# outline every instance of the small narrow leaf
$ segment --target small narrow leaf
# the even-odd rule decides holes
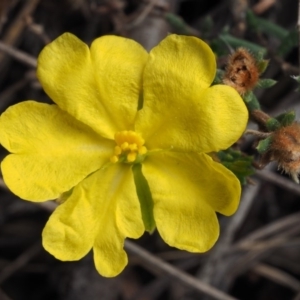
[[[182,18],[177,15],[170,13],[166,13],[165,16],[166,21],[180,34],[187,35],[193,35],[198,36],[199,34],[196,30],[188,25]]]
[[[269,131],[274,131],[280,128],[281,126],[280,122],[275,118],[269,118],[266,122],[266,127],[268,130]]]
[[[224,74],[225,72],[223,70],[219,69],[217,69],[215,77],[213,82],[212,85],[221,84],[222,82],[222,78],[223,80]]]
[[[295,111],[291,110],[293,111],[291,111],[278,115],[276,118],[283,127],[291,125],[295,120],[296,116]]]
[[[297,76],[293,76],[292,74],[291,78],[295,80],[298,84],[298,88],[294,91],[299,92],[300,90],[300,76],[299,75]]]
[[[256,110],[260,110],[260,105],[257,98],[256,97],[252,91],[251,91],[242,96],[243,99],[246,105],[250,111]]]
[[[239,151],[234,150],[230,148],[228,149],[223,151],[217,152],[217,156],[221,163],[228,169],[234,173],[243,185],[247,183],[247,179],[250,175],[254,174],[254,169],[252,165],[253,161],[253,157],[251,156],[246,155]]]
[[[254,54],[259,53],[264,56],[267,52],[267,49],[261,46],[251,42],[247,41],[246,40],[237,38],[227,33],[223,33],[219,35],[219,38],[225,42],[225,43],[230,45],[231,47],[236,48],[243,47],[250,50]]]
[[[153,202],[151,192],[148,183],[146,179],[142,173],[142,168],[141,164],[136,164],[132,167],[134,178],[134,180],[136,187],[137,194],[140,202],[143,221],[144,222],[145,230],[151,233],[154,231],[156,226],[153,213]]]
[[[282,27],[278,25],[263,18],[257,17],[252,11],[248,10],[246,16],[246,20],[249,26],[253,30],[258,33],[262,32],[271,36],[273,36],[281,40],[285,38],[288,34],[288,31]]]
[[[201,34],[201,38],[205,40],[210,36],[213,29],[214,22],[211,16],[206,16],[200,24],[199,31],[200,29]]]
[[[269,148],[272,142],[272,137],[270,136],[264,139],[259,142],[257,147],[256,148],[260,154],[262,154],[266,152]]]
[[[295,30],[291,30],[281,41],[281,43],[277,51],[278,55],[285,57],[293,48],[298,46],[298,32]]]
[[[143,107],[143,101],[144,103],[143,96],[143,91],[141,91],[139,95],[138,104],[138,108],[136,109],[141,110]]]
[[[269,64],[269,60],[266,60],[261,57],[258,58],[259,57],[256,57],[257,59],[257,66],[260,74],[264,73],[267,68]]]
[[[257,84],[256,87],[257,88],[269,88],[276,84],[277,82],[277,81],[272,79],[266,78],[268,79],[260,79]]]
[[[298,75],[299,76],[293,75],[290,77],[296,81],[296,82],[300,84],[300,76]]]

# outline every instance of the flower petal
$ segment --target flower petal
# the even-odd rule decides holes
[[[239,95],[233,88],[226,86],[216,86],[209,88],[216,70],[215,57],[207,44],[196,38],[172,35],[151,51],[149,61],[146,66],[144,77],[144,102],[143,109],[138,112],[136,130],[141,132],[147,143],[149,149],[159,148],[164,149],[169,148],[202,152],[209,152],[227,148],[240,137],[245,128],[248,118],[248,114],[245,104]]]
[[[133,40],[114,36],[105,36],[95,40],[91,47],[91,56],[95,71],[96,80],[98,88],[99,97],[105,109],[101,114],[102,118],[105,113],[108,122],[113,131],[112,136],[115,132],[127,129],[132,129],[135,121],[138,105],[138,101],[142,88],[142,76],[146,62],[148,58],[148,54],[144,48]]]
[[[98,169],[108,160],[115,142],[100,137],[94,131],[54,105],[43,104],[32,101],[26,101],[10,107],[0,117],[0,143],[9,151],[13,153],[5,158],[1,165],[2,172],[7,185],[15,194],[24,199],[34,201],[43,201],[56,198],[64,192],[69,190],[88,175]]]
[[[143,234],[144,229],[139,202],[136,194],[132,172],[131,168],[126,165],[115,164],[96,172],[84,180],[75,187],[69,199],[56,209],[50,218],[43,232],[43,242],[45,249],[60,260],[77,260],[84,256],[93,245],[94,249],[94,257],[97,270],[101,275],[109,277],[115,276],[123,270],[127,263],[127,257],[123,247],[125,237],[138,238]]]
[[[213,162],[211,158],[204,154],[191,153],[187,154],[170,152],[161,152],[154,155],[147,157],[143,164],[143,172],[149,184],[154,203],[154,215],[158,231],[164,240],[170,245],[193,252],[203,252],[208,250],[213,246],[217,239],[219,234],[219,226],[215,211],[228,215],[234,213],[238,206],[241,190],[239,182],[233,174],[220,164]]]
[[[106,180],[101,185],[101,198],[97,200],[104,204],[102,209],[104,216],[99,225],[99,229],[94,246],[94,257],[96,268],[101,275],[108,277],[116,276],[123,270],[127,263],[127,255],[123,249],[125,237],[136,238],[141,236],[145,230],[142,218],[141,210],[135,187],[132,170],[127,165],[117,165],[104,171]]]
[[[163,98],[173,97],[178,98],[184,95],[186,100],[210,86],[214,79],[216,71],[216,60],[214,54],[208,45],[199,38],[188,36],[181,36],[172,34],[167,37],[157,46],[151,50],[149,59],[145,71],[145,86],[150,89],[146,92],[150,94],[155,93]],[[159,86],[159,91],[156,92],[153,88],[154,84]],[[172,72],[169,71],[171,68]]]
[[[243,101],[238,93],[231,87],[223,85],[215,85],[205,91],[202,95],[201,99],[199,99],[199,111],[200,117],[197,124],[200,134],[199,141],[202,146],[203,152],[207,152],[218,151],[222,149],[227,149],[239,139],[245,130],[248,122],[248,111]]]
[[[42,233],[43,241],[43,247],[50,253],[58,259],[65,261],[79,260],[83,257],[91,250],[94,243],[97,228],[97,219],[89,198],[84,196],[81,189],[82,183],[75,187],[73,192],[69,198],[62,204],[57,207],[50,217]]]
[[[104,137],[113,138],[115,132],[133,127],[141,86],[142,74],[148,55],[140,45],[131,40],[114,36],[104,36],[94,41],[90,51],[87,45],[70,33],[66,33],[45,47],[38,58],[38,77],[45,91],[54,102],[77,119],[88,125]]]

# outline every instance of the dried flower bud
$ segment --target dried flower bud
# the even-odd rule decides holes
[[[278,162],[278,166],[285,172],[291,175],[292,179],[297,183],[299,183],[298,175],[300,174],[300,124],[295,122],[291,124],[291,125],[277,129],[272,135],[272,141],[269,149],[265,155],[263,156],[262,160],[266,160],[272,161],[274,160]]]
[[[252,90],[258,82],[260,73],[259,70],[256,59],[253,56],[249,51],[243,48],[239,48],[230,56],[228,62],[224,76],[223,83],[230,86],[234,88],[242,95]]]

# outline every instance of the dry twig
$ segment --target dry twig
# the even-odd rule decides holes
[[[290,228],[298,225],[300,217],[300,212],[298,212],[273,222],[251,233],[235,244],[234,247],[242,247],[243,245],[247,245],[250,241],[254,241],[262,239],[265,239],[286,231]]]
[[[160,0],[153,0],[149,2],[141,12],[131,23],[126,26],[126,29],[130,30],[131,29],[140,25],[144,20],[151,12],[155,6],[158,2]]]
[[[7,279],[11,276],[18,270],[28,263],[34,256],[36,256],[41,249],[41,245],[40,240],[39,242],[35,244],[25,251],[16,259],[7,266],[2,269],[0,273],[0,283],[4,282]]]
[[[300,229],[298,225],[299,222],[300,212],[294,214],[276,221],[250,234],[237,243],[230,249],[229,249],[228,253],[234,253],[234,250],[239,248],[240,249],[255,243],[253,242],[263,239],[267,239],[273,236],[276,236],[277,241],[273,240],[273,246],[279,243],[286,239],[290,236],[297,235],[300,233]],[[261,247],[254,250],[250,251],[244,254],[237,258],[235,256],[235,262],[230,269],[227,275],[230,278],[236,278],[240,274],[252,268],[252,266],[270,254],[272,250],[272,247]],[[272,244],[272,241],[269,242]]]
[[[236,257],[230,257],[224,258],[225,255],[230,248],[235,234],[239,228],[240,228],[248,214],[249,211],[256,197],[260,187],[260,183],[255,186],[249,186],[244,190],[240,206],[238,210],[234,216],[229,219],[229,223],[227,227],[223,231],[217,243],[212,250],[210,255],[206,263],[198,272],[197,277],[207,283],[209,283],[218,288],[226,292],[234,279],[235,278],[228,276],[228,270],[230,270],[235,263]]]
[[[31,67],[35,68],[37,67],[37,63],[36,58],[33,57],[23,52],[12,47],[7,45],[4,43],[0,41],[0,51],[4,52],[17,60]],[[0,60],[1,58],[1,52],[0,54]]]
[[[150,253],[138,246],[131,242],[127,241],[125,243],[125,247],[129,253],[131,253],[139,257],[145,267],[152,271],[155,270],[160,273],[166,274],[167,275],[184,284],[190,288],[192,288],[199,292],[203,294],[203,293],[215,299],[224,300],[231,300],[236,299],[220,291],[213,287],[198,280],[190,275],[185,273],[173,266],[156,257]]]
[[[169,0],[150,0],[154,3],[153,7],[148,4],[149,6],[142,4],[140,9],[142,16],[139,21],[139,26],[132,27],[129,31],[129,36],[143,45],[145,49],[149,51],[161,41],[168,34],[170,30],[169,25],[165,19],[164,14],[168,11],[172,11],[175,1]],[[151,8],[151,13],[147,11]]]
[[[5,33],[2,39],[3,44],[10,46],[16,45],[21,36],[21,34],[26,25],[25,19],[32,14],[35,9],[37,6],[40,0],[30,0],[28,1],[24,1],[24,5],[19,13],[15,18],[13,22],[11,22],[10,26]],[[7,52],[3,53],[0,53],[0,70],[1,70],[5,69],[9,61],[5,59],[7,56]],[[3,77],[5,73],[6,72],[2,72],[2,74],[0,74],[0,80],[2,75]]]
[[[276,2],[276,0],[262,0],[256,4],[252,7],[253,12],[256,14],[262,14],[273,6]]]
[[[300,195],[300,185],[297,184],[289,179],[267,170],[257,170],[255,174],[256,177],[258,177],[263,180],[266,181],[273,183],[276,185],[281,187],[297,195]]]
[[[283,271],[265,264],[259,264],[250,270],[270,280],[287,287],[295,291],[299,292],[300,290],[300,282],[299,280]]]

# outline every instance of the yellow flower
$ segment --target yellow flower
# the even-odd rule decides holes
[[[127,265],[127,257],[123,247],[125,237],[139,238],[145,230],[151,230],[145,219],[142,201],[137,195],[135,180],[146,180],[153,198],[153,216],[160,235],[169,245],[194,252],[207,251],[218,239],[219,229],[216,212],[231,216],[237,208],[240,196],[240,185],[235,176],[220,164],[213,161],[206,153],[227,148],[239,138],[245,128],[248,114],[241,98],[233,88],[222,85],[210,86],[215,76],[216,66],[214,55],[208,45],[196,38],[170,35],[148,54],[142,47],[133,41],[121,37],[107,36],[96,39],[90,48],[71,34],[64,34],[43,49],[38,60],[38,77],[45,91],[57,105],[51,105],[28,101],[12,106],[0,118],[0,143],[12,153],[5,158],[1,166],[5,182],[14,193],[25,200],[40,202],[62,196],[65,201],[52,214],[43,232],[43,244],[46,250],[61,260],[78,260],[93,249],[96,268],[103,276],[115,276]],[[143,108],[138,111],[138,102],[143,97]],[[142,169],[134,168],[142,163]]]

